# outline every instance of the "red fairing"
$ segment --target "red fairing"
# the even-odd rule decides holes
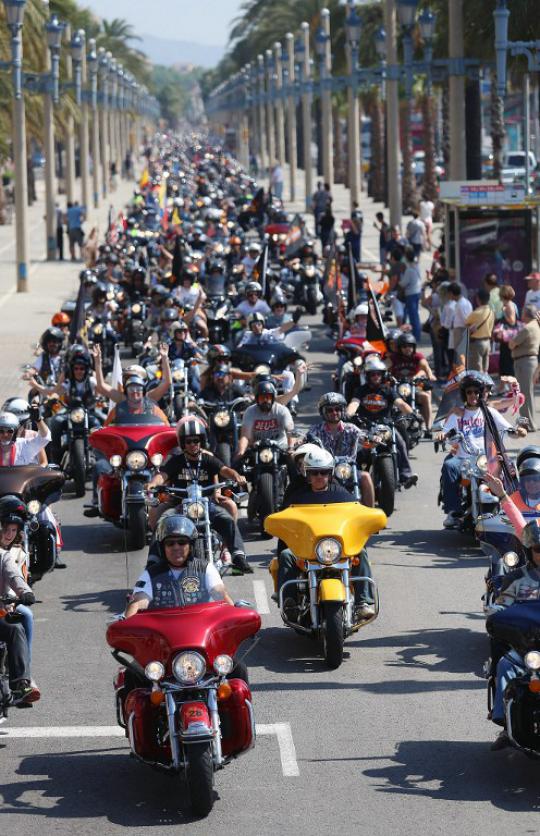
[[[275,234],[287,234],[290,230],[290,225],[287,223],[275,223],[265,226],[264,232],[270,235]]]
[[[206,727],[210,734],[212,730],[212,726],[207,705],[203,702],[197,701],[182,704],[180,708],[180,731],[187,733],[196,730],[189,727],[198,727],[199,731],[202,731],[202,727]]]
[[[153,436],[148,443],[147,448],[148,456],[150,457],[157,453],[161,453],[164,458],[178,445],[178,441],[175,430],[170,428],[164,428],[165,430]]]
[[[156,659],[166,665],[167,675],[171,675],[172,657],[181,651],[189,649],[201,652],[206,657],[208,665],[212,665],[216,655],[223,653],[233,657],[241,642],[258,632],[262,623],[259,615],[253,608],[233,607],[223,602],[215,602],[186,607],[141,612],[126,620],[114,622],[108,627],[106,637],[110,646],[131,655],[143,666]]]
[[[163,440],[164,448],[168,450],[177,443],[174,430],[166,425],[153,425],[116,425],[102,428],[90,434],[89,439],[90,445],[101,452],[108,458],[117,454],[124,456],[130,450],[137,449],[150,450],[150,444],[154,441],[156,446],[152,448],[150,455],[161,451],[157,437],[163,434],[167,434]]]
[[[252,696],[249,687],[242,679],[232,679],[227,681],[233,690],[230,697],[219,701],[218,706],[220,718],[222,741],[222,749],[224,756],[237,755],[251,748],[254,742],[254,732],[252,716],[247,703],[252,703]]]
[[[337,350],[347,348],[353,349],[354,348],[361,348],[366,341],[366,339],[364,338],[350,336],[352,337],[343,338],[337,341],[335,346]]]

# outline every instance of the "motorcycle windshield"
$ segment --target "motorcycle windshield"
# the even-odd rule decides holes
[[[267,532],[283,540],[292,551],[296,557],[311,560],[315,559],[315,549],[318,541],[324,538],[334,538],[340,542],[344,556],[353,556],[360,552],[371,535],[386,527],[387,517],[382,510],[369,508],[356,502],[345,503],[292,506],[280,512],[268,516],[263,524]]]
[[[147,449],[150,455],[158,452],[167,453],[177,444],[175,431],[171,428],[162,424],[150,426],[146,425],[123,425],[113,425],[101,428],[90,434],[89,439],[90,445],[108,457],[116,454],[123,455],[131,449]]]
[[[515,649],[522,655],[532,649],[540,649],[540,601],[528,601],[526,602],[518,602],[489,616],[486,622],[487,631],[492,637]]]
[[[51,494],[60,490],[65,481],[64,474],[57,470],[42,467],[38,465],[22,465],[24,466],[0,467],[0,496],[15,494],[20,496],[27,501],[32,498],[37,498],[41,503]]]
[[[261,621],[259,614],[253,609],[245,607],[232,607],[222,601],[179,608],[144,611],[126,620],[112,623],[108,627],[106,637],[110,646],[133,657],[143,666],[156,659],[166,665],[167,672],[170,676],[172,662],[177,653],[186,650],[194,650],[204,655],[210,667],[218,654],[225,653],[232,657],[241,643],[260,629]]]
[[[218,297],[225,296],[225,277],[220,275],[221,276],[209,276],[206,280],[206,291],[208,296],[213,297]]]

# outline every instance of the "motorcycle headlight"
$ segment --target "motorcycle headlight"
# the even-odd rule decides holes
[[[406,383],[405,383],[398,385],[398,392],[401,398],[407,398],[411,396],[412,389],[410,384]]]
[[[162,663],[158,661],[151,661],[146,665],[145,670],[145,677],[153,682],[157,682],[162,679],[165,673],[165,669]]]
[[[172,373],[172,377],[174,382],[181,382],[184,378],[184,373],[183,369],[175,369]]]
[[[271,369],[269,365],[265,364],[261,364],[255,367],[254,374],[257,375],[267,375],[271,373]]]
[[[145,453],[141,451],[132,451],[127,454],[126,459],[126,464],[129,469],[136,471],[142,470],[145,466],[147,462],[147,457]]]
[[[156,467],[160,467],[163,461],[163,456],[161,453],[157,453],[152,456],[150,460],[152,465]]]
[[[342,551],[341,544],[335,538],[324,538],[318,542],[315,550],[319,563],[326,565],[330,565],[338,561],[341,556]]]
[[[122,458],[120,455],[116,454],[109,458],[109,462],[112,467],[115,468],[121,467],[120,466],[122,462]]]
[[[259,458],[262,463],[269,463],[273,461],[274,455],[273,450],[266,448],[261,450],[259,454]]]
[[[488,462],[487,457],[485,454],[481,454],[477,457],[476,462],[476,467],[483,472],[486,472],[488,468]]]
[[[202,678],[206,670],[206,663],[202,656],[196,652],[188,651],[179,654],[175,659],[172,666],[172,670],[175,677],[181,684],[194,684]]]
[[[350,464],[346,463],[338,463],[335,468],[335,474],[337,478],[345,480],[351,478],[352,474],[352,468]]]
[[[507,568],[512,568],[516,567],[519,563],[519,558],[518,554],[514,551],[508,551],[503,556],[503,562]]]
[[[73,423],[82,423],[85,417],[85,413],[84,409],[80,408],[75,408],[70,413],[70,418]]]
[[[220,410],[215,413],[214,418],[214,423],[219,427],[225,427],[229,425],[230,421],[230,415],[224,410]]]
[[[205,507],[203,503],[199,502],[193,502],[187,505],[187,515],[190,519],[195,520],[200,518],[204,516],[205,511]]]
[[[93,330],[94,334],[97,335],[101,335],[103,332],[103,326],[101,325],[96,325]]]
[[[226,654],[221,654],[215,657],[213,666],[215,671],[218,675],[226,676],[233,670],[234,664],[233,659]]]
[[[40,502],[37,500],[31,500],[27,505],[27,509],[28,513],[32,515],[36,515],[39,513],[41,506]]]
[[[132,313],[135,314],[139,314],[141,311],[141,305],[139,304],[133,304],[131,308]]]
[[[526,665],[529,670],[536,671],[540,670],[540,652],[536,651],[530,651],[524,655],[524,661]]]

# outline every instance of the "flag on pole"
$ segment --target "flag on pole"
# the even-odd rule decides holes
[[[120,356],[120,349],[118,344],[116,344],[114,350],[114,359],[110,385],[114,389],[120,390],[122,382],[122,368]],[[116,405],[114,401],[110,399],[109,404],[109,411],[111,411]]]
[[[145,168],[142,173],[139,184],[141,189],[143,189],[149,184],[150,180],[148,169],[149,168]]]

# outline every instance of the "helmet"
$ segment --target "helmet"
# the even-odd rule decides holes
[[[209,273],[214,273],[218,272],[222,274],[223,272],[224,274],[224,266],[222,262],[217,260],[214,260],[210,265],[209,269]]]
[[[332,406],[340,408],[342,417],[347,404],[346,399],[339,393],[331,391],[326,393],[319,398],[318,407],[319,413],[324,419],[326,408]]]
[[[540,460],[534,457],[522,460],[518,470],[519,477],[521,478],[528,475],[536,475],[540,476]]]
[[[526,525],[523,530],[521,536],[521,541],[526,548],[531,548],[540,545],[540,529],[535,519]]]
[[[180,446],[183,449],[186,437],[198,436],[203,444],[206,440],[206,425],[200,418],[194,415],[187,415],[178,421],[176,429],[177,436]]]
[[[171,307],[167,307],[162,310],[160,316],[161,320],[166,322],[171,323],[175,321],[177,317],[177,313],[176,309]]]
[[[141,377],[137,375],[130,375],[124,384],[124,388],[127,393],[128,388],[136,386],[145,389],[146,384],[145,380]]]
[[[417,343],[413,333],[401,333],[397,340],[397,344],[398,350],[407,346],[412,346],[415,351]]]
[[[107,297],[107,285],[103,282],[98,282],[94,288],[92,292],[92,302],[95,304],[99,303],[100,300],[105,301]]]
[[[291,455],[294,460],[299,456],[305,456],[308,452],[318,451],[322,448],[317,444],[309,442],[307,442],[300,445],[292,451]]]
[[[11,397],[5,401],[1,409],[2,412],[9,412],[16,416],[20,425],[24,423],[29,419],[30,409],[30,404],[25,399],[18,397]]]
[[[269,380],[261,380],[257,385],[255,392],[255,399],[258,400],[259,396],[268,394],[272,395],[274,401],[277,395],[277,391],[275,386],[273,382]]]
[[[466,398],[465,392],[469,388],[474,388],[478,390],[480,394],[483,394],[487,385],[486,376],[483,374],[474,370],[465,372],[459,383],[462,398],[465,402]]]
[[[210,347],[207,353],[207,360],[210,366],[212,366],[218,361],[228,361],[231,357],[231,351],[226,345],[217,344]]]
[[[6,446],[12,442],[19,427],[19,419],[17,415],[8,411],[2,411],[0,414],[0,430],[7,429],[11,431],[11,436],[8,442],[0,442],[2,446]]]
[[[236,245],[239,246],[242,244],[240,237],[236,236],[230,236],[232,237],[229,240],[229,244],[232,246]]]
[[[158,283],[151,288],[150,293],[150,297],[156,296],[160,298],[165,298],[168,294],[167,288],[163,285]]]
[[[265,317],[259,312],[254,312],[247,317],[247,326],[249,330],[252,324],[256,322],[260,322],[264,326],[265,321]]]
[[[174,333],[178,331],[189,331],[189,326],[185,321],[180,319],[174,322],[170,328],[170,332],[171,336],[174,336]]]
[[[369,312],[369,308],[367,303],[361,303],[355,308],[353,313],[354,317],[361,316],[367,316]]]
[[[147,378],[147,373],[145,369],[141,366],[137,364],[133,364],[123,369],[123,377],[127,379],[127,378],[138,377],[146,382]]]
[[[325,449],[321,448],[317,448],[307,452],[304,458],[304,468],[307,476],[310,470],[325,470],[332,474],[334,467],[334,459],[331,453]]]
[[[75,343],[69,350],[66,358],[69,365],[73,365],[75,362],[86,365],[87,367],[91,367],[91,359],[85,345]]]
[[[189,519],[179,514],[175,514],[168,516],[162,516],[156,528],[156,541],[161,544],[168,538],[173,536],[184,538],[192,543],[197,539],[198,533],[195,524]]]
[[[27,515],[26,505],[18,496],[8,494],[0,498],[0,524],[15,524],[21,527],[23,526]]]
[[[251,281],[246,284],[245,291],[246,295],[253,292],[258,294],[262,294],[262,287],[260,283],[255,281]]]
[[[397,342],[402,334],[400,330],[396,328],[393,328],[388,330],[387,335],[387,341],[390,342],[392,341]]]
[[[536,459],[540,460],[540,446],[536,445],[528,445],[521,450],[518,455],[516,459],[516,467],[519,473],[521,465],[525,460],[530,459]],[[6,400],[6,404],[8,403]]]
[[[260,254],[261,250],[261,248],[259,244],[255,242],[251,242],[248,246],[247,249],[249,253],[256,253]]]
[[[59,328],[64,327],[69,325],[71,320],[70,316],[66,313],[62,312],[58,312],[53,315],[51,321],[51,325]]]
[[[287,302],[285,297],[281,290],[279,289],[275,291],[271,300],[271,307],[273,308],[277,305],[281,305],[286,307]]]
[[[366,361],[364,365],[364,372],[366,375],[372,372],[377,372],[386,373],[387,369],[384,363],[376,356],[370,356]]]
[[[62,331],[57,327],[51,326],[43,333],[40,340],[40,344],[43,349],[46,349],[47,342],[53,341],[62,344],[64,340],[64,335]]]

